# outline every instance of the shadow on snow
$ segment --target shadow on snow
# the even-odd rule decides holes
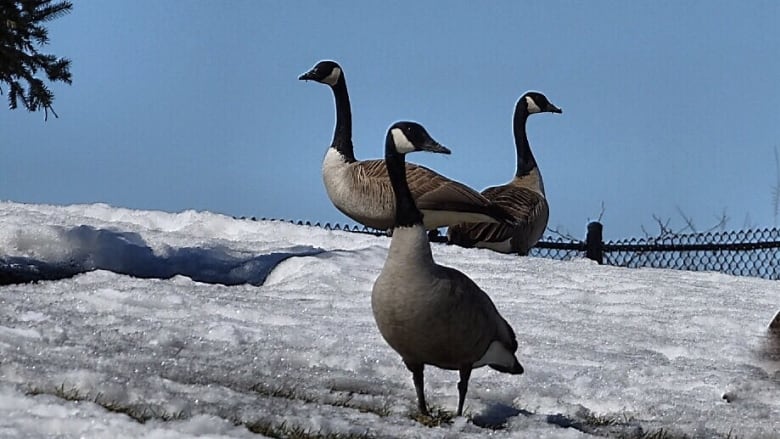
[[[54,262],[25,257],[0,257],[0,285],[67,278],[92,270],[105,270],[140,278],[154,278],[167,279],[177,275],[183,275],[199,282],[229,285],[249,284],[260,286],[275,266],[289,257],[317,255],[324,250],[308,246],[297,246],[266,254],[258,255],[235,254],[224,248],[203,248],[197,247],[167,248],[160,254],[155,254],[138,233],[113,231],[83,225],[59,231],[61,238],[69,252],[67,260]]]

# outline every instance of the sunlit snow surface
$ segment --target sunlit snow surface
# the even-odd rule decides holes
[[[0,437],[258,437],[247,426],[283,426],[315,434],[339,433],[373,437],[492,437],[564,438],[633,435],[661,430],[696,437],[778,437],[780,433],[780,358],[766,327],[780,306],[780,283],[711,273],[605,267],[583,260],[563,262],[434,245],[434,258],[467,273],[489,294],[518,335],[525,374],[511,377],[486,368],[473,372],[466,402],[467,417],[430,428],[415,420],[416,402],[410,374],[377,332],[370,307],[370,289],[385,259],[390,239],[274,222],[241,221],[210,213],[162,213],[89,205],[59,207],[1,202],[0,207],[0,258],[100,268],[68,279],[0,287]],[[426,392],[431,405],[447,411],[455,411],[457,372],[426,368]],[[207,272],[202,282],[193,281],[199,270]]]

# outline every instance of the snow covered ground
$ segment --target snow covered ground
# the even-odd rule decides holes
[[[457,372],[426,369],[428,403],[444,412],[437,427],[419,421],[411,375],[378,333],[370,310],[370,289],[383,264],[390,239],[274,222],[241,221],[210,213],[186,212],[175,214],[114,208],[104,205],[47,206],[0,202],[0,261],[8,268],[46,266],[86,272],[67,279],[0,287],[0,437],[141,437],[150,438],[295,436],[300,437],[483,437],[559,438],[616,437],[780,437],[780,348],[766,328],[780,306],[780,283],[720,274],[598,266],[588,260],[561,261],[500,255],[489,251],[434,245],[434,258],[467,273],[486,290],[518,334],[523,375],[510,377],[483,367],[472,374],[464,418],[447,419],[457,406]]]

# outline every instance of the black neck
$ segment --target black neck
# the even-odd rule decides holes
[[[333,140],[331,147],[340,152],[348,162],[356,162],[353,150],[352,135],[352,120],[350,103],[345,80],[343,72],[336,84],[331,87],[333,91],[336,108],[336,122]]]
[[[397,153],[390,133],[387,134],[386,145],[385,160],[390,180],[395,196],[396,201],[395,216],[395,226],[407,227],[423,223],[423,215],[416,206],[406,179],[405,155]]]
[[[531,170],[538,166],[531,150],[526,131],[526,124],[529,114],[527,111],[525,101],[521,100],[518,104],[515,110],[513,125],[517,156],[517,160],[516,177],[522,177],[529,174]]]

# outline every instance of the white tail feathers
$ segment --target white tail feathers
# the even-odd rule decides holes
[[[490,345],[485,353],[473,366],[475,368],[487,365],[499,371],[508,373],[519,374],[523,373],[523,369],[517,360],[513,352],[510,352],[500,341],[493,341]]]

